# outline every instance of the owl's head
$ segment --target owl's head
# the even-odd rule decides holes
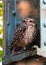
[[[23,22],[27,24],[27,25],[31,27],[35,27],[36,25],[36,24],[34,20],[35,19],[30,18],[26,18],[26,20],[25,18]]]

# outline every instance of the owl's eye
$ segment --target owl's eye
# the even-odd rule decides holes
[[[34,22],[34,19],[30,19],[29,22]]]
[[[22,22],[27,22],[25,20]]]
[[[32,22],[34,21],[30,21],[28,22]]]
[[[28,21],[31,22],[33,21]]]

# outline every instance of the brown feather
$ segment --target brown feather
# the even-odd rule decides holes
[[[11,45],[11,50],[13,50],[14,48],[14,50],[20,47],[24,48],[25,47],[29,45],[30,43],[31,45],[31,42],[35,39],[36,35],[36,31],[37,31],[36,25],[33,19],[29,18],[24,19],[24,22],[19,25],[16,29],[13,39]]]

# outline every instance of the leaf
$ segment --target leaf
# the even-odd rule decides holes
[[[0,8],[0,16],[2,16],[2,8]]]
[[[2,48],[2,38],[0,38],[0,45]]]
[[[0,1],[0,7],[2,7],[2,1]]]
[[[0,63],[2,60],[2,51],[0,51]]]
[[[2,34],[3,33],[2,26],[0,26],[0,34]]]
[[[0,59],[2,56],[2,51],[0,51]]]
[[[2,57],[0,57],[0,63],[2,61]]]
[[[1,28],[0,33],[1,35],[3,32]]]

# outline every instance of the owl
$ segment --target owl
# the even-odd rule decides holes
[[[34,41],[37,35],[37,26],[34,19],[30,18],[25,18],[21,24],[17,27],[14,33],[14,34],[11,45],[11,52],[12,50],[17,51],[19,49],[20,51],[21,48],[26,49],[27,46],[33,43],[31,42]]]

